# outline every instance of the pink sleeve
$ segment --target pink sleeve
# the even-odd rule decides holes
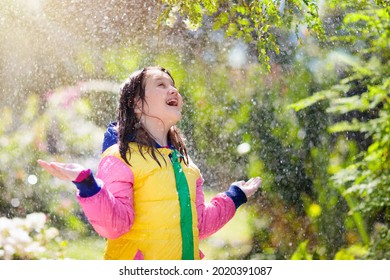
[[[203,239],[211,235],[216,232],[224,226],[234,215],[236,211],[235,205],[232,199],[225,194],[221,193],[215,196],[210,202],[206,204],[204,200],[204,195],[202,186],[203,184],[203,179],[199,178],[197,181],[196,198],[196,203],[198,216],[198,220],[199,238]]]
[[[130,167],[114,156],[107,156],[102,159],[99,165],[96,179],[102,188],[98,193],[90,197],[82,197],[78,196],[78,200],[83,210],[91,224],[98,233],[105,238],[114,239],[129,231],[134,221],[133,196],[133,188],[134,176]]]

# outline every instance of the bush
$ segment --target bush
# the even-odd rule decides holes
[[[21,260],[36,259],[49,258],[53,259],[62,258],[61,248],[63,248],[64,244],[61,240],[58,229],[47,226],[47,216],[43,213],[32,213],[23,218],[17,218],[9,219],[4,217],[0,217],[0,259],[7,260],[16,259]]]

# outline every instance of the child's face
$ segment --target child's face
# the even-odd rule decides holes
[[[145,103],[142,109],[142,115],[152,121],[162,121],[167,128],[168,128],[176,124],[181,118],[181,113],[183,105],[183,98],[174,86],[173,81],[170,76],[166,73],[157,69],[148,70],[145,82]]]

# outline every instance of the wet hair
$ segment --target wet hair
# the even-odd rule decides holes
[[[156,147],[156,143],[151,135],[140,123],[135,112],[135,106],[139,100],[142,104],[141,109],[146,102],[145,97],[145,88],[148,71],[155,70],[159,70],[169,75],[174,83],[174,80],[172,76],[165,68],[158,66],[150,66],[137,71],[130,75],[128,79],[123,84],[120,90],[119,105],[117,111],[118,139],[119,151],[123,160],[130,165],[129,160],[131,157],[131,149],[128,147],[130,142],[136,142],[140,154],[145,158],[145,152],[152,156],[161,168],[161,164],[156,156],[157,152],[161,155],[160,151]],[[188,156],[186,147],[184,143],[184,139],[180,131],[176,126],[172,126],[168,132],[168,142],[183,155],[182,161],[188,165]]]

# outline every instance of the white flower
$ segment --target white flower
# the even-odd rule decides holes
[[[26,220],[25,224],[29,229],[33,229],[38,231],[44,227],[46,220],[46,215],[43,213],[31,213],[26,216]]]
[[[45,251],[46,249],[43,247],[37,242],[32,242],[31,244],[24,248],[24,252],[29,253],[41,253]]]
[[[13,228],[15,229],[11,229],[9,233],[10,233],[10,237],[6,239],[12,240],[12,242],[8,242],[12,244],[28,243],[32,241],[32,238],[30,237],[28,232],[20,228]]]
[[[4,217],[0,217],[0,234],[5,230],[11,227],[12,222],[11,220]]]
[[[27,215],[25,219],[19,218],[8,219],[4,217],[0,217],[0,259],[10,260],[16,257],[24,259],[32,259],[39,258],[39,254],[46,251],[45,245],[48,241],[55,240],[55,238],[59,236],[59,230],[53,227],[47,228],[46,223],[46,215],[43,213],[32,213]]]
[[[13,246],[12,246],[8,244],[7,243],[4,247],[4,259],[12,259],[12,257],[16,251]]]
[[[51,227],[45,231],[45,235],[48,240],[52,240],[53,239],[59,235],[59,233],[58,229],[54,228],[55,227]]]
[[[24,226],[25,224],[25,220],[21,218],[16,217],[11,220],[11,224],[10,228],[20,228]]]

